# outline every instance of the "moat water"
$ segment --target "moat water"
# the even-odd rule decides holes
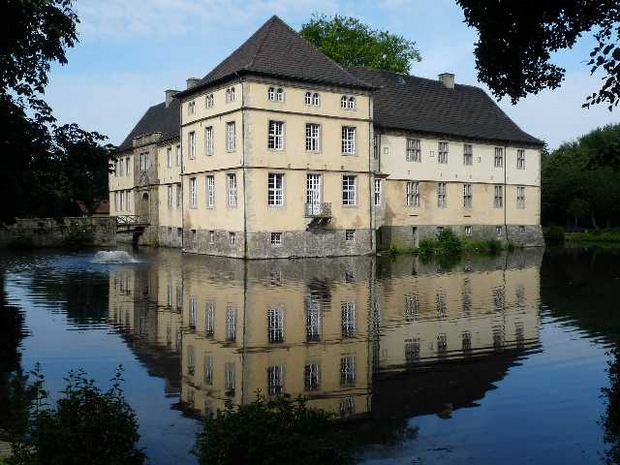
[[[602,463],[618,438],[603,427],[610,416],[601,389],[608,386],[609,350],[620,334],[620,250],[575,248],[519,251],[495,257],[473,257],[453,263],[429,262],[410,256],[258,261],[252,262],[182,254],[175,250],[133,250],[131,263],[109,263],[96,251],[69,253],[60,251],[0,252],[0,284],[5,292],[1,312],[13,307],[24,315],[27,333],[19,348],[22,369],[28,371],[39,361],[55,398],[69,369],[83,368],[104,387],[118,365],[124,365],[125,395],[139,417],[142,446],[153,464],[195,464],[190,453],[202,416],[214,413],[228,398],[238,403],[251,401],[259,390],[267,396],[282,393],[305,396],[312,407],[334,411],[355,434],[361,464],[505,463]]]

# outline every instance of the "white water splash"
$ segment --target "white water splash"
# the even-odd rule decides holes
[[[131,256],[128,252],[124,251],[98,251],[95,255],[91,261],[91,263],[106,264],[116,264],[137,263],[138,261]]]

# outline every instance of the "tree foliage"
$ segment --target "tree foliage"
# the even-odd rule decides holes
[[[354,463],[353,459],[346,442],[337,431],[337,426],[331,421],[332,415],[323,411],[311,409],[300,399],[294,400],[284,397],[268,399],[258,395],[253,402],[240,406],[234,406],[231,402],[213,418],[205,420],[204,428],[198,437],[195,453],[199,458],[200,465],[224,465],[247,464],[261,465],[276,464],[312,465],[316,464],[333,465],[345,465]]]
[[[507,95],[514,103],[531,93],[535,94],[546,88],[554,89],[559,87],[564,79],[565,69],[551,62],[551,53],[572,47],[584,33],[593,32],[597,44],[587,59],[592,74],[601,68],[605,74],[600,89],[587,97],[584,106],[588,107],[593,104],[607,104],[610,110],[618,104],[620,95],[620,3],[616,0],[570,0],[566,1],[546,0],[519,2],[507,2],[480,0],[456,0],[464,10],[466,23],[479,31],[479,39],[474,47],[479,79],[486,84],[499,99]]]
[[[408,73],[412,62],[417,62],[421,61],[421,55],[414,42],[384,30],[374,30],[355,18],[336,15],[332,17],[324,15],[313,15],[310,21],[302,26],[299,34],[336,62],[345,66],[362,66],[399,73]]]
[[[620,159],[620,124],[599,128],[583,136],[576,141],[564,144],[550,154],[542,157],[542,198],[543,220],[547,224],[551,223],[593,227],[620,225],[620,171],[614,169],[614,163]]]

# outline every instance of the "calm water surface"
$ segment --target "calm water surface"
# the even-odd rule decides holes
[[[620,333],[617,298],[620,294],[620,252],[611,250],[566,249],[522,251],[490,258],[474,258],[456,263],[424,263],[415,257],[267,261],[251,262],[199,256],[182,256],[177,250],[132,251],[139,263],[112,265],[90,263],[95,251],[76,253],[45,251],[19,253],[0,251],[0,283],[4,288],[3,312],[13,305],[24,315],[28,335],[21,343],[21,366],[27,371],[40,361],[52,392],[61,390],[68,369],[83,368],[104,387],[118,365],[125,367],[126,397],[139,416],[143,446],[153,464],[194,464],[194,458],[188,454],[200,425],[199,418],[217,411],[228,398],[238,403],[251,401],[258,390],[267,395],[282,393],[305,395],[312,406],[336,412],[359,443],[360,461],[367,464],[516,463],[602,463],[609,445],[604,442],[605,401],[600,390],[610,384],[607,374],[608,350]]]

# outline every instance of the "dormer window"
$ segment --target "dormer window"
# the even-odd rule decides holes
[[[236,99],[235,87],[231,87],[226,90],[226,103],[229,103],[235,101]]]
[[[349,96],[343,95],[341,98],[341,109],[352,110],[356,109],[356,98],[353,96]]]
[[[207,94],[205,98],[205,107],[208,108],[212,108],[214,105],[214,96],[211,92],[211,94]]]
[[[310,92],[306,92],[305,95],[305,104],[308,105],[312,105],[312,93]]]
[[[284,100],[284,89],[280,87],[276,88],[277,87],[269,87],[268,90],[268,99],[271,101],[283,102]]]
[[[190,115],[194,115],[195,113],[195,101],[192,101],[188,103],[188,114]]]
[[[320,104],[320,97],[319,93],[306,92],[305,95],[305,104],[308,106],[319,106]]]

